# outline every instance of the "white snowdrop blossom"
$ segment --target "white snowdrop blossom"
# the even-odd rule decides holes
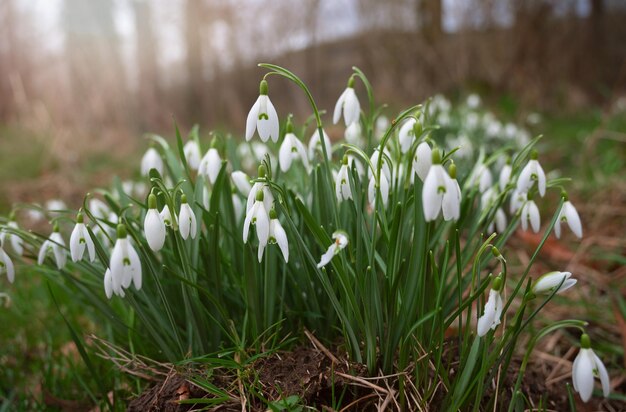
[[[563,222],[567,223],[567,224],[576,237],[582,238],[583,233],[581,221],[578,213],[576,209],[572,203],[567,199],[563,204],[563,205],[555,223],[554,229],[556,237],[560,239],[561,233],[561,223]]]
[[[546,176],[541,166],[537,160],[537,153],[533,152],[530,159],[526,165],[521,171],[517,181],[517,190],[523,192],[528,192],[534,185],[537,181],[537,187],[541,197],[545,196],[546,186]]]
[[[173,222],[173,219],[168,205],[166,203],[160,213],[160,215],[163,221],[166,226],[172,226]]]
[[[473,176],[473,184],[478,186],[481,193],[485,192],[488,188],[492,187],[493,179],[491,172],[487,166],[483,164],[479,164],[475,170]]]
[[[510,199],[509,210],[510,213],[514,213],[521,208],[522,208],[527,198],[527,193],[525,192],[520,192],[516,189],[515,189],[512,194]]]
[[[59,212],[63,211],[67,209],[67,206],[63,200],[57,199],[51,199],[47,201],[45,205],[45,209],[50,213],[57,214],[55,213]]]
[[[348,156],[344,155],[340,169],[335,178],[335,191],[338,202],[345,200],[351,199],[353,198],[349,181],[349,161]]]
[[[19,236],[5,229],[0,232],[0,247],[4,248],[7,240],[10,244],[12,249],[17,255],[21,256],[23,253],[23,239]],[[19,227],[14,220],[10,220],[7,225],[7,228],[18,231]]]
[[[163,218],[156,208],[157,204],[155,195],[150,193],[148,200],[148,209],[144,221],[144,231],[145,237],[151,249],[156,252],[160,250],[164,245],[166,234],[166,227]]]
[[[512,169],[511,165],[507,162],[502,168],[499,175],[499,186],[501,191],[504,191],[509,183],[511,179],[511,175]]]
[[[370,178],[368,186],[368,200],[371,206],[374,207],[376,198],[377,188],[380,192],[381,198],[384,206],[387,206],[389,194],[389,181],[383,172],[380,177],[380,185],[377,184],[376,180],[376,176],[372,175]]]
[[[246,132],[245,137],[248,142],[253,136],[256,129],[262,142],[267,142],[270,137],[272,141],[277,142],[279,137],[279,122],[277,113],[268,96],[268,85],[265,79],[260,82],[260,95],[252,107],[248,114],[246,124]]]
[[[53,254],[57,268],[60,270],[66,265],[67,255],[65,247],[65,243],[60,233],[57,225],[55,225],[52,233],[49,238],[43,242],[38,255],[38,264],[42,265],[45,259],[46,255],[50,252]]]
[[[354,122],[349,125],[346,129],[344,133],[344,137],[348,143],[355,145],[359,145],[361,141],[362,134],[361,127],[359,122]]]
[[[89,210],[94,218],[103,220],[106,219],[110,212],[109,206],[98,198],[91,198],[88,203]]]
[[[574,390],[578,392],[583,402],[587,402],[591,398],[593,390],[595,377],[599,378],[601,384],[604,397],[608,397],[610,393],[610,379],[606,368],[601,360],[590,347],[590,340],[587,334],[581,335],[581,348],[573,363],[572,370],[572,378]]]
[[[320,155],[323,155],[321,142],[320,141],[319,131],[317,128],[313,133],[309,141],[308,148],[308,155],[310,160],[312,161],[315,159],[316,153],[320,153]],[[332,156],[332,149],[330,140],[326,132],[322,129],[323,138],[326,151],[329,161]]]
[[[505,213],[502,208],[498,208],[495,214],[494,219],[489,225],[487,229],[488,232],[491,233],[494,231],[494,226],[498,233],[502,233],[506,230],[507,224],[507,218]]]
[[[267,244],[277,244],[281,252],[286,263],[288,263],[289,257],[289,247],[286,233],[279,221],[275,210],[271,209],[269,213],[269,232]],[[259,242],[258,259],[261,263],[266,244]]]
[[[481,104],[481,100],[480,96],[474,93],[472,93],[467,97],[466,102],[467,106],[472,109],[477,109]]]
[[[10,283],[13,283],[15,278],[15,271],[14,266],[12,261],[8,255],[0,245],[0,275],[5,273],[7,274],[7,278]]]
[[[411,182],[415,181],[414,180],[414,175],[417,174],[420,180],[424,181],[432,165],[432,150],[428,143],[422,141],[417,147],[413,158],[412,165],[412,171]]]
[[[522,208],[520,219],[521,219],[521,225],[523,230],[527,231],[529,223],[534,233],[538,233],[540,229],[540,217],[539,210],[537,206],[534,201],[529,199],[524,204]]]
[[[390,121],[389,123],[389,119],[386,116],[382,115],[376,119],[375,128],[375,132],[374,130],[375,136],[379,139],[381,139],[384,135],[389,127]]]
[[[477,328],[477,333],[479,337],[485,336],[490,330],[495,330],[499,324],[503,309],[503,302],[500,291],[502,286],[502,280],[500,277],[496,277],[493,281],[491,290],[490,290],[488,299],[484,307],[483,315],[478,319]]]
[[[231,199],[232,199],[234,215],[237,220],[238,223],[243,213],[243,203],[241,198],[239,194],[235,193],[232,193]]]
[[[221,158],[217,149],[212,147],[207,152],[203,157],[200,162],[198,169],[198,174],[203,176],[207,179],[209,183],[214,184],[218,176],[222,166],[222,162]]]
[[[389,163],[391,155],[387,149],[383,149],[383,153],[381,171],[387,178],[387,180],[391,180],[391,166]],[[377,169],[379,160],[380,152],[380,147],[376,147],[370,159],[370,163],[375,170]],[[368,175],[369,177],[373,176],[374,172],[370,167],[368,170]]]
[[[140,290],[142,286],[142,271],[140,259],[135,249],[128,239],[125,225],[119,224],[117,227],[117,238],[110,259],[108,275],[105,272],[104,282],[105,292],[108,298],[112,297],[112,291],[119,296],[124,296],[123,289],[127,289],[132,282],[136,290]]]
[[[552,271],[543,275],[533,284],[532,288],[533,294],[539,294],[550,295],[558,286],[557,294],[563,292],[572,287],[577,283],[576,279],[571,278],[571,272]]]
[[[342,231],[337,231],[332,234],[332,238],[334,241],[328,248],[326,252],[321,256],[321,260],[317,265],[318,268],[321,268],[327,265],[332,259],[336,255],[343,249],[348,245],[348,238],[346,233]]]
[[[190,235],[192,239],[196,237],[197,231],[197,223],[195,215],[189,204],[187,202],[187,197],[183,194],[181,197],[181,204],[178,219],[179,230],[182,238],[187,239]]]
[[[284,172],[288,171],[292,164],[293,160],[301,160],[306,170],[308,171],[309,167],[307,152],[304,145],[296,136],[293,132],[293,127],[289,121],[287,128],[287,132],[281,145],[279,151],[279,162],[281,170]]]
[[[233,171],[231,174],[231,178],[235,186],[241,195],[247,196],[252,188],[249,177],[244,172],[240,171]]]
[[[460,200],[461,202],[460,190],[457,183],[451,178],[441,164],[441,159],[438,149],[434,149],[432,159],[433,163],[424,182],[422,193],[422,202],[425,219],[427,221],[435,221],[439,215],[441,210],[445,221],[457,219],[460,213]]]
[[[79,212],[77,216],[77,222],[71,234],[69,244],[71,257],[74,262],[80,261],[83,257],[86,248],[88,252],[90,261],[94,263],[95,257],[95,247],[84,222],[83,214]]]
[[[244,243],[247,243],[249,233],[250,225],[254,225],[256,227],[257,237],[259,242],[259,246],[264,248],[268,241],[269,237],[269,219],[268,212],[264,204],[264,191],[259,189],[256,193],[255,200],[251,208],[246,213],[243,230],[243,239]]]
[[[163,174],[163,161],[158,151],[154,147],[150,147],[145,153],[141,161],[141,174],[144,176],[149,176],[150,169],[155,169],[159,174]]]
[[[411,118],[404,122],[398,133],[398,137],[401,151],[403,153],[407,153],[416,137],[416,129],[419,129],[419,124],[415,118]]]
[[[333,123],[337,124],[343,111],[344,122],[346,126],[359,121],[360,111],[360,104],[354,89],[354,78],[352,77],[348,80],[348,85],[347,87],[340,96],[335,105],[333,116]]]
[[[200,148],[198,144],[195,140],[190,140],[186,142],[183,148],[183,151],[187,164],[191,170],[198,170],[201,160],[201,155]]]

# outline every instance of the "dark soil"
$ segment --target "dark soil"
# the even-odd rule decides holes
[[[339,358],[310,346],[300,346],[291,351],[280,352],[260,359],[242,370],[238,375],[231,370],[221,373],[212,370],[213,384],[232,396],[230,400],[210,408],[205,404],[183,404],[178,401],[189,399],[209,399],[215,397],[187,380],[182,372],[171,374],[166,380],[147,390],[139,397],[130,402],[128,411],[187,411],[191,410],[242,411],[242,402],[246,402],[245,410],[258,411],[272,410],[267,405],[273,405],[276,410],[301,410],[294,409],[280,409],[286,405],[284,400],[291,396],[297,406],[307,406],[317,410],[332,411],[337,405],[350,411],[361,411],[378,410],[384,404],[384,410],[397,410],[397,404],[385,400],[384,388],[397,388],[397,379],[369,379],[365,366],[348,362],[345,357]],[[550,411],[570,411],[566,385],[569,378],[552,385],[546,385],[547,375],[545,365],[530,363],[521,386],[521,391],[539,407],[539,400],[544,398],[543,409]],[[600,397],[593,397],[586,405],[575,395],[577,412],[606,411],[626,411],[626,402],[606,400]],[[500,397],[498,404],[507,405],[519,371],[520,362],[513,359],[506,375],[500,379]],[[489,387],[483,400],[487,405],[491,403],[495,388]],[[440,396],[435,396],[430,411],[439,411],[444,406],[439,403]],[[458,362],[453,355],[447,370],[453,375]],[[254,394],[248,392],[252,388],[256,390]]]

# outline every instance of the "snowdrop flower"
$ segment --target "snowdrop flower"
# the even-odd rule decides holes
[[[235,216],[237,220],[237,222],[239,222],[241,215],[242,217],[243,209],[243,205],[242,201],[240,197],[237,193],[233,192],[231,197],[233,205],[234,213]]]
[[[346,88],[337,101],[334,109],[333,118],[333,123],[337,125],[343,110],[343,117],[346,126],[359,121],[360,111],[360,104],[354,89],[354,78],[350,77]]]
[[[105,272],[104,279],[104,284],[105,294],[109,300],[110,299],[111,299],[114,293],[124,298],[125,294],[121,286],[121,285],[116,289],[114,290],[113,282],[111,272],[111,270],[107,268]]]
[[[315,130],[309,141],[308,148],[308,153],[310,161],[314,160],[316,152],[323,154],[318,129]],[[326,151],[329,161],[332,156],[332,149],[331,145],[330,140],[326,132],[323,129],[323,138]]]
[[[511,176],[512,168],[510,164],[510,158],[509,160],[508,158],[506,163],[502,168],[499,175],[499,186],[501,191],[504,191],[506,187],[509,183],[511,179]]]
[[[510,199],[509,212],[513,214],[514,213],[521,208],[522,208],[527,198],[527,193],[525,192],[520,192],[516,189],[515,189],[512,194]]]
[[[235,186],[240,193],[245,196],[249,194],[252,187],[249,177],[242,171],[233,171],[231,174],[231,178]]]
[[[166,204],[160,213],[160,216],[165,225],[171,227],[173,222],[171,212],[167,204]]]
[[[293,132],[293,126],[290,119],[287,121],[286,132],[283,142],[280,147],[279,152],[279,162],[281,170],[284,172],[288,171],[292,163],[296,158],[301,160],[306,170],[308,171],[309,167],[307,152],[304,145],[296,136]]]
[[[537,183],[538,190],[541,197],[545,196],[546,186],[546,176],[541,166],[537,160],[537,152],[533,151],[531,154],[531,159],[522,170],[518,178],[517,185],[517,190],[519,191],[528,192],[534,185],[536,181]]]
[[[117,292],[115,293],[123,297],[122,288],[128,288],[132,281],[136,290],[140,290],[142,286],[142,270],[139,256],[127,237],[127,230],[124,224],[117,225],[117,239],[111,254],[109,267],[110,271],[108,280],[105,272],[105,292],[110,298],[110,291]]]
[[[88,203],[89,210],[94,218],[103,220],[106,219],[110,211],[108,205],[99,199],[95,198],[91,198]]]
[[[16,254],[21,256],[23,253],[23,239],[19,236],[15,234],[11,233],[5,229],[0,232],[0,247],[5,247],[5,241],[9,241],[12,249]],[[11,220],[8,222],[7,227],[14,230],[18,230],[19,228],[17,224],[14,220],[13,216],[10,217]]]
[[[332,259],[336,255],[343,249],[348,245],[348,241],[347,234],[342,231],[337,231],[332,234],[332,238],[334,241],[328,248],[326,252],[321,256],[321,260],[317,265],[318,268],[321,268],[327,265]]]
[[[256,129],[260,138],[265,143],[270,137],[276,143],[279,137],[279,122],[277,113],[268,96],[268,84],[266,80],[260,81],[260,95],[252,107],[247,117],[246,126],[246,132],[245,137],[248,142],[253,136]]]
[[[469,108],[474,109],[478,108],[480,106],[481,102],[480,96],[474,93],[471,93],[467,98],[466,103]]]
[[[156,169],[159,174],[162,174],[163,170],[163,161],[158,151],[154,147],[150,147],[145,153],[141,161],[141,174],[144,176],[149,176],[150,169]]]
[[[582,226],[580,218],[576,209],[572,203],[567,199],[567,194],[564,194],[565,201],[557,218],[554,228],[555,234],[558,239],[561,235],[561,223],[565,221],[577,238],[582,238]]]
[[[14,266],[12,261],[8,255],[1,246],[0,249],[0,275],[6,272],[8,281],[13,284],[15,276],[15,271]]]
[[[86,248],[88,252],[90,261],[94,263],[95,257],[95,249],[93,241],[90,236],[84,223],[83,214],[79,212],[77,215],[77,219],[76,224],[71,234],[69,244],[71,257],[74,262],[77,262],[82,259]]]
[[[64,201],[59,199],[51,199],[46,202],[46,209],[49,213],[56,214],[56,212],[58,212],[63,211],[67,209],[67,207]]]
[[[521,215],[521,222],[522,228],[525,232],[528,229],[529,223],[534,233],[538,233],[540,229],[540,216],[538,208],[534,201],[529,198],[524,204],[522,208]]]
[[[501,297],[502,278],[498,276],[493,280],[491,289],[489,293],[489,296],[484,308],[483,315],[478,319],[477,328],[477,333],[479,337],[485,336],[490,330],[495,330],[499,324],[503,309],[503,301]]]
[[[52,251],[56,264],[56,265],[59,270],[65,266],[67,257],[65,247],[65,243],[59,231],[59,227],[55,224],[53,228],[53,232],[48,239],[43,242],[40,250],[38,256],[38,264],[42,265],[44,261],[47,254]]]
[[[273,207],[269,213],[270,222],[269,225],[269,229],[268,244],[277,244],[279,247],[286,263],[288,262],[289,256],[289,252],[288,241],[286,233],[277,217],[276,211]],[[259,243],[258,258],[259,262],[261,262],[263,254],[266,244]]]
[[[269,218],[267,210],[264,204],[264,192],[260,190],[256,192],[255,201],[251,209],[246,214],[243,231],[243,239],[244,243],[247,243],[249,233],[250,225],[255,225],[260,248],[264,248],[268,241],[269,237]]]
[[[550,295],[558,286],[557,294],[569,289],[577,283],[577,279],[571,279],[572,274],[569,272],[552,271],[543,275],[533,284],[532,290],[534,294],[539,294]]]
[[[263,192],[263,201],[266,212],[271,209],[274,202],[274,198],[268,185],[264,182],[256,182],[251,188],[247,195],[246,212],[249,212],[252,208],[257,197],[259,192]],[[258,169],[258,179],[265,179],[266,175],[266,169],[264,165],[260,165]]]
[[[349,181],[349,160],[347,155],[344,155],[341,168],[339,170],[335,179],[335,190],[338,202],[345,200],[351,199],[353,198]]]
[[[200,162],[198,169],[198,173],[206,178],[209,183],[214,184],[218,176],[222,166],[222,161],[216,148],[211,147],[207,152]]]
[[[386,116],[382,115],[381,115],[376,119],[375,128],[375,136],[380,140],[384,135],[389,127],[389,120]]]
[[[414,175],[417,174],[420,180],[424,181],[432,165],[432,150],[427,142],[421,142],[417,147],[412,163],[412,169],[411,184],[414,180]]]
[[[362,177],[365,175],[365,169],[362,162],[356,157],[353,155],[348,155],[348,159],[349,163],[350,166],[355,168],[359,176]]]
[[[439,150],[435,149],[432,153],[432,165],[424,182],[422,194],[422,199],[424,214],[426,221],[434,221],[438,216],[441,209],[444,219],[447,221],[458,218],[460,211],[460,191],[458,186],[448,174],[442,165]]]
[[[200,148],[197,142],[193,139],[187,141],[183,148],[183,152],[187,163],[191,170],[198,170],[201,160],[201,155]]]
[[[502,208],[498,208],[495,215],[494,219],[489,225],[487,229],[488,232],[491,233],[494,231],[494,225],[498,233],[502,233],[506,230],[507,224],[507,218],[505,213]]]
[[[379,189],[382,201],[384,206],[387,206],[389,194],[389,181],[383,172],[380,177],[380,185],[377,184],[376,180],[376,176],[372,175],[370,178],[368,188],[368,200],[372,208],[375,204],[377,189]]]
[[[185,194],[181,195],[181,204],[178,219],[179,230],[182,238],[187,239],[190,235],[192,239],[196,237],[197,231],[197,223],[195,215],[193,211],[187,202],[187,198]]]
[[[487,166],[483,164],[479,164],[475,170],[473,180],[473,184],[478,186],[481,193],[485,192],[492,185],[493,181],[491,172]]]
[[[387,180],[391,180],[391,168],[389,162],[391,156],[388,150],[384,149],[383,151],[382,166],[381,170],[387,178]],[[375,172],[377,169],[379,160],[380,152],[380,147],[376,147],[370,159],[370,163],[373,167]],[[370,168],[368,171],[368,176],[372,176],[374,171]]]
[[[148,210],[145,216],[144,223],[144,231],[145,237],[151,249],[156,252],[160,250],[164,245],[166,233],[166,227],[163,218],[157,209],[157,202],[156,195],[150,194],[148,198]]]
[[[354,122],[349,125],[346,129],[344,133],[344,137],[347,142],[354,145],[359,145],[362,136],[361,127],[359,122]]]
[[[591,348],[590,337],[586,334],[581,335],[581,348],[573,363],[572,370],[572,378],[574,390],[578,392],[583,402],[587,402],[591,397],[593,391],[594,381],[594,377],[599,377],[602,387],[604,397],[608,397],[610,393],[610,379],[607,371],[602,361],[594,352]]]
[[[398,132],[398,136],[400,147],[402,153],[407,153],[409,150],[415,138],[417,138],[421,133],[421,124],[414,118],[409,118],[402,126]]]

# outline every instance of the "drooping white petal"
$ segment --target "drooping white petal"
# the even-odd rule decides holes
[[[142,272],[141,263],[138,255],[136,251],[130,243],[128,246],[128,258],[130,261],[130,265],[127,266],[127,271],[129,271],[134,285],[136,290],[140,290],[142,286]]]
[[[263,142],[267,142],[271,135],[273,131],[273,120],[271,116],[270,118],[269,107],[271,104],[267,95],[261,95],[259,98],[259,110],[258,115],[256,120],[257,130],[259,136]],[[275,119],[277,120],[277,116]]]
[[[511,166],[509,164],[505,164],[502,168],[499,177],[499,186],[501,191],[504,191],[506,187],[510,181],[510,178],[512,170]]]
[[[84,230],[84,238],[86,243],[90,261],[94,262],[96,257],[95,250],[95,246],[93,240],[90,235],[88,231],[86,225],[83,230]]]
[[[190,234],[192,238],[195,238],[197,227],[196,219],[192,209],[191,208],[188,203],[182,203],[181,208],[179,214],[179,228],[182,239],[187,239]]]
[[[567,223],[571,230],[578,238],[582,238],[583,232],[581,221],[578,213],[572,202],[566,201],[563,206],[563,216],[565,216]]]
[[[555,235],[557,239],[560,239],[561,235],[561,221],[563,213],[562,209],[558,216],[554,226]]]
[[[71,259],[75,262],[77,262],[82,259],[86,244],[83,233],[84,223],[77,223],[74,228],[71,234],[69,243]]]
[[[535,167],[533,161],[534,160],[530,160],[521,171],[517,181],[517,192],[528,192],[529,189],[532,188],[534,182],[531,180],[531,176],[534,172]]]
[[[199,173],[205,177],[212,184],[214,184],[218,176],[221,169],[222,163],[219,153],[216,148],[210,148],[202,159],[199,166]]]
[[[163,221],[167,226],[171,226],[173,221],[171,213],[169,208],[168,205],[165,205],[160,213],[160,215]]]
[[[601,382],[604,397],[608,397],[610,393],[610,379],[606,368],[601,359],[592,351],[592,353],[595,363],[595,368],[598,372],[599,378]]]
[[[289,252],[288,239],[285,231],[280,223],[277,219],[273,219],[270,223],[270,231],[279,247],[286,263],[288,262],[289,258]]]
[[[104,276],[104,285],[105,293],[108,299],[111,299],[113,294],[113,282],[112,278],[111,271],[110,269],[107,269]]]
[[[426,221],[432,221],[437,218],[442,205],[443,197],[443,193],[446,189],[446,183],[444,179],[446,172],[440,164],[438,164],[431,167],[425,180],[422,192],[422,203],[424,215]]]
[[[161,175],[163,171],[163,161],[159,153],[155,148],[151,147],[146,152],[142,158],[141,163],[141,172],[143,176],[148,176],[151,169],[156,169]]]
[[[187,163],[191,170],[198,170],[201,160],[201,156],[200,149],[196,141],[190,140],[186,142],[183,148],[183,152]]]
[[[319,131],[316,129],[311,137],[309,141],[308,148],[308,156],[311,161],[315,159],[316,153],[320,153],[320,156],[322,156],[322,144],[320,140]],[[330,161],[332,155],[332,149],[331,145],[330,140],[326,132],[323,129],[322,133],[323,135],[323,139],[326,150],[327,155]]]
[[[506,215],[502,209],[503,208],[499,208],[496,210],[495,219],[496,228],[498,232],[498,233],[502,233],[506,230],[507,224],[507,219]]]
[[[252,186],[251,186],[249,177],[245,173],[241,171],[233,171],[231,174],[231,178],[234,184],[237,189],[242,195],[246,196],[250,193]]]
[[[267,111],[269,119],[267,121],[269,124],[269,134],[273,142],[277,142],[279,137],[279,122],[277,113],[274,106],[268,96],[267,99]]]
[[[263,203],[264,202],[254,202],[259,204],[255,212],[254,216],[257,235],[260,244],[267,244],[269,236],[269,218],[268,213]]]
[[[149,209],[144,220],[144,230],[145,236],[150,248],[155,252],[160,250],[164,245],[166,234],[166,229],[165,224],[161,216],[156,209]]]
[[[320,261],[317,265],[317,269],[325,266],[331,261],[334,256],[337,249],[337,245],[334,243],[332,243],[327,250],[321,257]]]
[[[124,262],[125,256],[123,248],[123,243],[127,241],[126,239],[117,239],[114,246],[110,259],[110,271],[112,282],[112,286],[113,290],[117,290],[121,288],[124,276]]]
[[[42,265],[45,259],[45,257],[50,246],[51,246],[49,240],[45,240],[42,244],[38,254],[38,265]]]
[[[496,320],[497,310],[497,296],[500,294],[496,291],[490,290],[489,296],[487,301],[485,305],[483,315],[478,319],[477,328],[477,333],[479,337],[486,335],[488,331],[492,328]]]
[[[411,118],[405,122],[400,129],[398,135],[400,147],[402,153],[407,153],[410,148],[412,143],[415,138],[413,128],[417,119]]]
[[[335,106],[333,114],[333,124],[337,124],[341,116],[341,114],[344,104],[347,92],[348,92],[348,88],[346,88],[342,93],[338,99]]]
[[[260,202],[254,202],[254,203],[251,208],[247,211],[244,221],[243,230],[243,243],[247,243],[249,232],[250,225],[258,207],[259,203]]]
[[[293,159],[292,153],[293,143],[292,145],[291,133],[287,133],[280,147],[279,152],[279,163],[281,171],[285,172],[289,170]]]
[[[351,144],[358,145],[361,139],[361,127],[359,123],[360,122],[354,122],[349,125],[346,129],[344,133],[344,136],[347,142]]]
[[[528,204],[528,209],[527,211],[529,220],[533,230],[536,233],[538,233],[540,229],[540,216],[538,208],[534,201],[529,201]]]
[[[342,165],[336,177],[335,182],[335,191],[338,202],[345,200],[352,199],[352,195],[350,186],[349,181],[348,169],[348,165]]]
[[[594,381],[594,376],[593,372],[594,366],[594,359],[591,353],[590,354],[591,349],[581,349],[579,355],[579,359],[576,365],[577,369],[572,372],[576,376],[578,391],[583,402],[587,402],[591,397],[593,391]]]
[[[59,232],[53,232],[50,237],[50,239],[53,243],[52,244],[52,249],[55,259],[57,267],[60,271],[66,264],[67,256],[65,248],[65,243]]]
[[[344,120],[346,126],[359,121],[360,111],[360,104],[355,92],[354,88],[348,88],[346,90],[347,94],[346,94],[343,106],[343,110]]]
[[[546,188],[546,178],[545,174],[541,166],[538,161],[536,164],[537,183],[538,185],[538,190],[541,197],[545,196]]]
[[[432,150],[430,146],[425,142],[421,142],[418,146],[415,153],[412,165],[413,171],[418,174],[419,177],[423,182],[426,177],[432,165]]]
[[[246,122],[246,130],[245,135],[246,141],[249,141],[253,136],[256,129],[258,116],[259,116],[259,111],[260,101],[262,96],[259,96],[251,108],[248,114]]]
[[[0,260],[3,266],[0,270],[0,274],[1,272],[6,271],[8,281],[13,284],[15,277],[15,271],[14,266],[12,261],[6,252],[0,247]]]
[[[460,216],[460,188],[456,179],[452,179],[447,175],[445,175],[446,189],[445,193],[442,199],[442,212],[444,220],[448,221],[453,220],[458,220]]]

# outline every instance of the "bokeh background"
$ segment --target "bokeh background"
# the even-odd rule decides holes
[[[438,92],[454,99],[475,91],[498,110],[518,122],[534,111],[556,114],[589,112],[626,104],[619,97],[626,87],[626,2],[617,0],[278,0],[3,0],[0,4],[0,104],[1,208],[6,209],[11,201],[29,201],[43,197],[82,197],[84,188],[94,183],[108,183],[112,169],[123,175],[132,173],[129,164],[145,146],[144,132],[172,135],[174,118],[185,131],[197,123],[204,132],[215,129],[241,134],[248,108],[255,98],[262,70],[256,67],[257,62],[271,62],[289,67],[309,84],[321,108],[331,108],[354,64],[364,70],[374,85],[378,102],[387,102],[394,108],[415,103]],[[271,82],[272,97],[280,114],[290,111],[302,119],[309,114],[306,102],[295,88],[283,81]]]

